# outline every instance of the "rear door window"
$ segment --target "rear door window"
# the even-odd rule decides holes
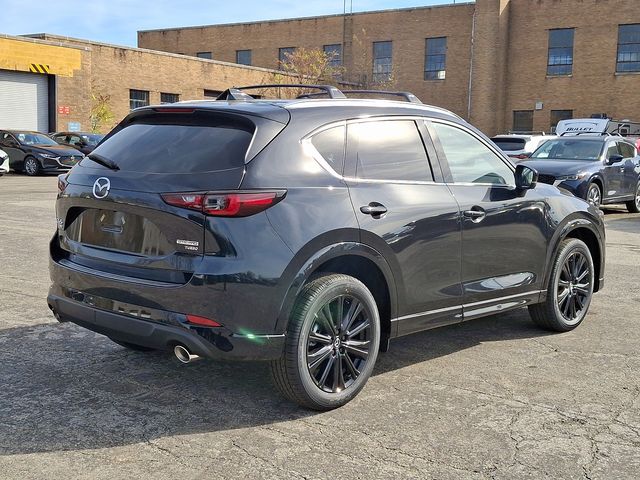
[[[617,142],[619,143],[619,147],[620,153],[625,159],[630,158],[632,158],[636,156],[635,149],[633,146],[626,142]]]
[[[197,173],[226,170],[243,167],[246,153],[250,145],[255,127],[249,120],[228,116],[214,115],[197,112],[193,114],[165,114],[149,115],[118,130],[107,138],[93,152],[115,162],[121,170],[145,173]],[[82,161],[82,165],[89,165],[91,161],[88,157]]]
[[[391,182],[396,181],[433,181],[433,176],[427,155],[416,123],[412,120],[380,120],[382,121],[356,122],[348,125],[348,144],[349,158],[355,161],[355,176],[360,179],[383,180]]]

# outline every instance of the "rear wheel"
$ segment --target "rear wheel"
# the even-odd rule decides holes
[[[110,338],[113,342],[121,346],[130,350],[141,352],[148,352],[155,351],[156,349],[149,347],[139,345],[121,341]]]
[[[372,294],[362,282],[350,276],[339,274],[331,274],[317,278],[305,286],[297,298],[288,329],[284,357],[271,363],[271,370],[275,385],[289,399],[311,409],[328,410],[342,406],[355,397],[364,386],[370,376],[377,358],[380,338],[380,321],[376,303]]]
[[[640,182],[638,182],[635,192],[635,196],[633,200],[626,202],[626,206],[629,212],[634,213],[640,213]]]
[[[583,320],[589,308],[593,292],[595,277],[595,270],[591,254],[587,246],[581,240],[568,238],[561,243],[558,251],[550,279],[545,302],[529,306],[529,312],[534,322],[543,328],[561,332],[569,331],[577,327]]]
[[[25,159],[23,169],[26,174],[30,176],[38,176],[41,170],[41,166],[38,160],[30,156]]]
[[[599,186],[595,183],[591,183],[588,188],[586,198],[587,202],[591,204],[596,207],[600,207],[602,200],[602,193]]]

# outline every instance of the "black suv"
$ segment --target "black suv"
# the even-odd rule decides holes
[[[567,332],[583,322],[594,292],[603,287],[604,229],[600,211],[582,200],[562,193],[555,187],[536,183],[536,172],[525,165],[516,167],[485,136],[453,113],[416,102],[354,99],[331,87],[321,87],[330,98],[302,98],[287,100],[255,100],[236,88],[224,93],[219,100],[140,108],[124,119],[91,154],[60,179],[56,209],[58,229],[50,245],[51,290],[47,301],[59,321],[71,321],[107,336],[119,344],[136,350],[171,349],[183,363],[198,358],[270,360],[274,381],[287,397],[313,409],[328,409],[344,405],[361,390],[373,370],[379,350],[387,350],[390,339],[418,331],[528,306],[534,321],[545,328]]]

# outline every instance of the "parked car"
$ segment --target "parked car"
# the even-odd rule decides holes
[[[636,146],[636,149],[640,149],[640,123],[627,120],[615,120],[607,118],[581,118],[577,119],[569,119],[560,121],[556,128],[557,135],[570,135],[578,133],[583,134],[588,133],[618,135],[624,137]]]
[[[80,161],[85,156],[76,149],[60,145],[42,133],[29,131],[14,131],[0,130],[0,147],[9,155],[11,168],[31,176],[37,175],[43,172],[63,172],[68,170]]]
[[[535,151],[525,165],[537,170],[539,174],[539,181],[564,188],[576,196],[586,200],[593,205],[598,207],[605,204],[626,203],[627,209],[634,213],[640,212],[640,162],[635,145],[629,141],[619,136],[585,134],[583,135],[563,136],[545,143]]]
[[[183,363],[202,358],[269,361],[274,382],[285,396],[307,407],[322,410],[343,406],[361,390],[372,372],[379,352],[395,337],[527,306],[535,323],[550,330],[569,331],[584,321],[594,292],[602,288],[605,259],[603,218],[600,210],[549,185],[536,183],[536,172],[525,165],[514,166],[487,137],[453,113],[437,107],[386,100],[347,99],[338,89],[320,86],[330,99],[254,100],[241,88],[224,92],[217,100],[135,109],[67,175],[60,175],[56,206],[57,230],[50,244],[51,287],[47,301],[57,319],[77,323],[134,350],[171,349]]]
[[[88,132],[59,132],[48,135],[59,144],[71,147],[77,149],[85,155],[87,155],[93,151],[98,144],[104,137],[105,135]]]
[[[552,138],[556,138],[556,136],[544,135],[506,134],[493,137],[491,139],[501,150],[515,161],[526,159],[544,142]]]
[[[9,172],[10,168],[9,163],[9,158],[7,154],[2,150],[0,150],[0,177],[4,174]]]

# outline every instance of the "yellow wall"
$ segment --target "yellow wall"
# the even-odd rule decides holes
[[[48,73],[61,76],[72,77],[75,70],[81,69],[81,50],[74,48],[69,48],[25,41],[14,40],[6,38],[0,38],[0,69],[12,70],[29,72],[32,64],[38,64],[48,66]]]

